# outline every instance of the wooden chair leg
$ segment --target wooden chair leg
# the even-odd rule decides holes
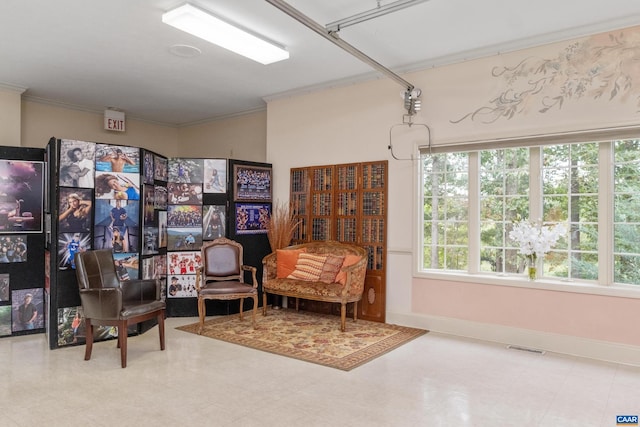
[[[91,322],[91,319],[87,318],[85,320],[86,339],[86,343],[85,354],[84,360],[90,360],[91,355],[92,351],[93,341],[93,326]]]
[[[165,333],[164,316],[165,314],[163,310],[158,314],[157,319],[158,323],[159,331],[160,346],[161,350],[165,350]]]
[[[358,306],[358,301],[355,301],[354,304],[354,315],[353,313],[354,322],[358,321],[357,320]]]
[[[341,306],[341,332],[344,332],[346,329],[346,303],[342,303]]]
[[[243,312],[244,298],[240,298],[240,301],[239,316],[241,322],[243,319]]]
[[[263,316],[266,316],[267,314],[267,302],[268,296],[266,291],[263,291],[263,306],[262,310],[263,312]]]
[[[127,358],[127,340],[128,330],[126,321],[120,321],[118,328],[118,332],[120,344],[121,362],[122,368],[126,368]]]
[[[201,334],[203,329],[204,324],[206,307],[204,298],[200,297],[198,297],[198,299],[197,303],[198,307],[199,323],[198,334]]]
[[[256,327],[256,316],[258,308],[258,298],[257,294],[252,296],[253,300],[253,304],[252,323],[253,329],[257,328]]]

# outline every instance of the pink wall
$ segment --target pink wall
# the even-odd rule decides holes
[[[437,316],[505,326],[637,346],[640,345],[640,300],[637,299],[506,286],[498,286],[418,278],[414,278],[412,289],[412,312],[416,314]]]

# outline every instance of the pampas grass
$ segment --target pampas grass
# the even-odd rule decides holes
[[[271,248],[272,252],[285,247],[289,245],[299,221],[295,221],[288,202],[279,202],[273,204],[271,215],[267,224],[267,235]]]

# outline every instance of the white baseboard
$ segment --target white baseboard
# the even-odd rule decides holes
[[[528,348],[629,365],[640,366],[640,347],[636,346],[543,332],[532,330],[516,328],[493,324],[480,323],[458,319],[409,313],[386,312],[386,319],[387,323],[419,328],[446,334]]]

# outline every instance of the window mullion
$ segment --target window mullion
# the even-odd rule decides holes
[[[599,143],[599,174],[600,178],[599,182],[598,207],[598,260],[607,260],[607,262],[598,262],[598,271],[599,283],[605,285],[612,284],[614,280],[613,267],[613,234],[614,206],[613,200],[614,188],[613,182],[614,178],[613,165],[613,143],[609,141]]]
[[[542,167],[541,160],[542,158],[541,153],[542,147],[530,147],[529,168],[529,210],[530,214],[529,218],[534,221],[543,218],[542,193],[542,184],[541,173]]]
[[[469,268],[469,273],[474,274],[480,272],[480,246],[481,248],[480,234],[480,157],[478,152],[469,152],[469,180],[468,199],[469,204],[468,208],[469,236],[469,253],[468,251],[469,258],[468,262]]]

